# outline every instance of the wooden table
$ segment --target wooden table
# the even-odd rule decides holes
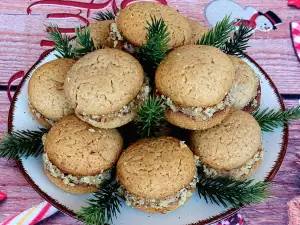
[[[34,8],[31,15],[27,15],[26,10],[27,6],[34,1],[30,0],[0,0],[0,70],[0,136],[7,130],[7,114],[9,107],[9,102],[6,96],[6,83],[11,75],[20,70],[27,71],[37,60],[39,56],[46,48],[40,46],[40,41],[47,36],[43,32],[45,23],[54,22],[46,18],[46,14],[56,12],[78,13],[78,9],[65,8],[61,7],[38,6]],[[244,6],[250,5],[264,12],[271,10],[278,14],[285,24],[278,26],[278,30],[267,33],[257,32],[250,42],[251,46],[248,52],[250,56],[260,64],[272,78],[281,93],[287,107],[299,105],[300,93],[300,64],[295,55],[291,42],[289,25],[291,21],[300,20],[300,9],[292,8],[287,6],[287,1],[279,0],[244,0],[238,2]],[[300,158],[298,153],[300,149],[300,122],[291,125],[288,149],[284,162],[274,181],[272,192],[277,198],[272,199],[263,204],[246,208],[240,212],[246,218],[247,224],[276,225],[283,225],[288,223],[287,208],[287,202],[300,193],[300,185],[299,176],[300,168],[296,163]],[[43,201],[43,200],[27,183],[18,170],[14,162],[8,162],[0,158],[0,190],[5,192],[9,195],[5,201],[0,203],[0,221],[1,221]],[[209,1],[191,0],[168,0],[170,5],[177,8],[182,14],[198,20],[207,25],[203,13],[205,6]],[[69,225],[78,223],[73,219],[60,213],[41,224],[60,224]],[[73,19],[67,19],[58,23],[66,27],[72,27],[79,22]],[[85,3],[90,0],[80,0]],[[86,15],[85,10],[81,15]],[[102,2],[95,0],[96,3]]]

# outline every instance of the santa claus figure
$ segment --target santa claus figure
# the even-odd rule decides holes
[[[232,21],[238,26],[243,23],[243,25],[254,29],[255,30],[259,30],[265,32],[276,29],[276,26],[282,23],[281,19],[273,12],[269,11],[265,13],[260,12],[252,7],[243,7],[239,4],[233,1],[229,0],[215,0],[210,3],[206,8],[205,13],[207,21],[213,26],[215,26],[217,22],[221,21],[226,15],[230,17],[231,21]]]

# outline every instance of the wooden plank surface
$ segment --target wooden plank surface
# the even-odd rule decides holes
[[[46,19],[46,13],[63,12],[78,13],[77,9],[48,6],[40,6],[33,8],[32,15],[26,15],[26,6],[35,1],[29,0],[0,0],[0,85],[5,84],[11,75],[20,70],[27,71],[46,48],[39,47],[40,41],[46,37],[43,24],[56,21]],[[287,6],[287,1],[279,0],[243,0],[238,2],[244,6],[250,5],[264,12],[271,10],[278,14],[285,24],[278,26],[278,30],[267,33],[257,32],[250,43],[249,55],[254,58],[273,79],[282,94],[286,94],[290,97],[300,94],[300,64],[295,55],[291,43],[289,25],[291,21],[300,20],[300,9],[292,8]],[[300,159],[299,155],[300,145],[300,123],[295,123],[290,128],[290,135],[287,155],[281,168],[274,181],[272,192],[277,198],[270,200],[263,204],[246,208],[241,211],[242,215],[246,218],[247,224],[260,225],[287,224],[287,202],[300,193],[300,185],[299,178],[300,167],[294,162]],[[0,222],[44,200],[29,186],[16,167],[15,163],[0,160],[0,190],[7,192],[8,198],[0,204]],[[198,20],[207,25],[203,13],[205,6],[209,1],[189,0],[168,0],[170,5],[177,8],[182,14]],[[9,104],[4,91],[0,91],[0,136],[6,131],[7,123],[7,115]],[[60,213],[40,224],[67,225],[78,224],[74,219]],[[77,20],[68,20],[59,21],[60,26],[71,27],[79,24]],[[298,99],[285,100],[286,105],[294,106],[299,104]],[[96,0],[97,4],[104,1]],[[89,0],[82,0],[82,2],[89,2]]]

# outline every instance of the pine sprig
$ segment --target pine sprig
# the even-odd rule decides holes
[[[155,97],[150,96],[148,100],[145,101],[138,111],[137,116],[137,118],[135,122],[137,128],[138,134],[142,137],[148,137],[156,134],[159,130],[161,128],[165,125],[165,121],[164,117],[165,107],[163,102],[161,98],[157,97],[153,98]]]
[[[225,16],[224,19],[216,24],[215,28],[210,29],[207,33],[202,36],[196,43],[196,44],[201,45],[206,45],[213,46],[217,48],[223,48],[225,44],[228,40],[230,38],[230,34],[234,31],[234,26],[232,22],[230,22],[230,16]]]
[[[81,46],[74,49],[74,53],[78,56],[82,56],[86,54],[95,50],[96,50],[95,46],[90,34],[90,28],[86,27],[82,28],[75,28],[76,38],[77,42]]]
[[[104,225],[110,222],[112,222],[113,218],[117,218],[117,213],[120,213],[121,204],[122,196],[119,194],[118,189],[121,186],[117,182],[112,179],[103,183],[96,193],[93,194],[94,198],[88,199],[88,206],[81,209],[77,214],[77,218],[83,222],[88,225]]]
[[[288,124],[293,121],[298,120],[300,120],[300,106],[296,106],[298,107],[288,109],[284,111],[282,110],[276,110],[267,108],[263,110],[259,110],[255,112],[252,114],[253,116],[257,121],[261,127],[262,131],[268,132],[272,132],[275,128],[282,127],[286,124]]]
[[[143,66],[145,71],[150,77],[154,75],[156,68],[165,57],[169,49],[168,42],[169,44],[170,39],[167,25],[165,23],[161,17],[158,21],[155,17],[151,17],[151,22],[147,21],[147,25],[146,28],[148,32],[146,37],[147,39],[146,43],[141,46],[137,52],[137,57]]]
[[[214,179],[205,177],[201,177],[197,184],[198,192],[199,196],[204,198],[206,202],[211,201],[209,202],[214,203],[228,207],[230,203],[235,209],[243,205],[248,205],[254,203],[261,203],[267,198],[272,197],[269,193],[267,189],[271,184],[267,182],[261,182],[253,183],[253,180],[239,181],[226,177],[218,177]]]
[[[70,42],[70,37],[65,34],[63,36],[56,25],[53,25],[49,24],[51,25],[46,25],[49,35],[49,39],[53,41],[55,44],[55,49],[59,54],[60,55],[56,54],[54,55],[58,58],[68,58],[73,59],[75,56],[73,52],[71,43]]]
[[[98,21],[113,20],[115,19],[115,16],[114,12],[108,10],[105,12],[101,12],[95,13],[95,15],[94,19]]]
[[[239,57],[243,57],[247,48],[249,47],[248,44],[249,39],[250,39],[253,34],[253,29],[245,26],[244,27],[243,22],[239,27],[238,29],[233,35],[225,44],[225,45],[222,50],[224,52],[227,54],[234,55]]]
[[[18,158],[23,157],[27,158],[30,156],[36,157],[43,152],[43,148],[42,137],[44,134],[48,132],[48,130],[46,129],[41,129],[38,131],[31,131],[27,130],[13,131],[11,133],[7,133],[0,142],[0,158],[3,157],[10,159],[13,158]]]

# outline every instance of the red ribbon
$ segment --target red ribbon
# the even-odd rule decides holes
[[[25,75],[24,71],[20,71],[16,73],[12,76],[10,78],[8,82],[7,95],[10,102],[12,102],[12,97],[10,91],[11,91],[11,87],[13,82],[24,77]]]
[[[51,5],[66,6],[78,8],[91,10],[92,9],[102,9],[106,7],[112,0],[108,0],[107,2],[101,3],[93,3],[93,1],[89,3],[79,2],[73,1],[69,1],[51,0],[41,0],[43,1],[38,1],[31,4],[29,6],[27,9],[27,14],[31,14],[31,8],[36,5]]]

